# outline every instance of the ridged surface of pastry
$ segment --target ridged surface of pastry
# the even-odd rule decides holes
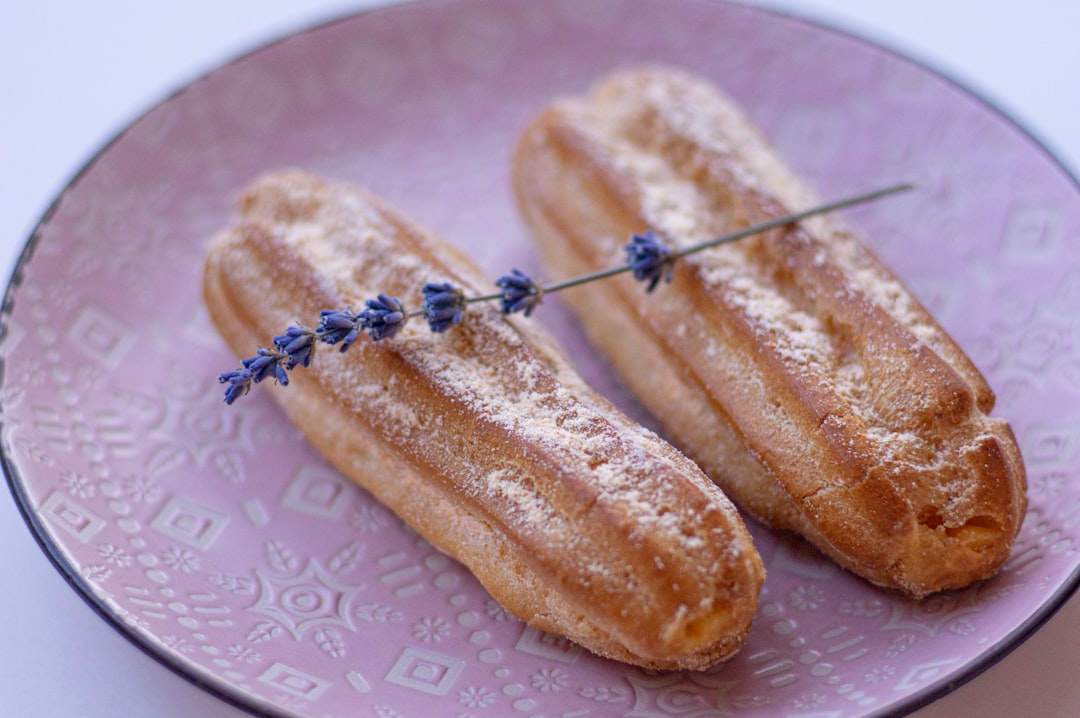
[[[629,276],[582,286],[565,294],[591,339],[606,354],[632,390],[662,422],[669,438],[702,466],[736,502],[769,525],[801,533],[834,560],[873,582],[917,597],[991,576],[1007,557],[1025,511],[1025,474],[1017,444],[1006,421],[990,416],[994,393],[966,355],[901,283],[835,215],[827,215],[677,260],[673,280],[649,294]],[[599,83],[587,97],[561,100],[544,111],[523,133],[514,156],[514,183],[520,207],[553,274],[571,276],[619,265],[630,234],[653,230],[672,248],[686,247],[742,227],[813,206],[817,197],[790,171],[739,108],[701,79],[665,67],[620,72]]]
[[[293,370],[289,386],[269,389],[310,442],[337,468],[381,500],[435,546],[463,562],[506,609],[540,629],[565,636],[598,654],[653,668],[702,668],[732,654],[745,641],[764,573],[746,528],[728,499],[688,458],[619,412],[582,383],[547,335],[530,320],[504,317],[491,303],[470,305],[461,324],[442,334],[431,333],[422,318],[415,318],[396,336],[376,343],[363,336],[346,352],[321,346],[309,368]],[[312,323],[322,309],[361,308],[365,299],[385,292],[419,309],[419,288],[426,282],[449,281],[472,295],[491,292],[491,286],[458,250],[361,189],[294,171],[261,178],[240,199],[238,222],[214,240],[207,257],[204,286],[205,300],[217,328],[240,357],[300,320]]]

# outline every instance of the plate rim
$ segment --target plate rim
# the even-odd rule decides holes
[[[174,674],[239,710],[267,718],[297,718],[295,713],[282,710],[208,673],[196,664],[182,660],[159,647],[116,614],[94,590],[87,579],[64,559],[62,546],[57,544],[35,510],[26,485],[5,439],[11,426],[0,410],[0,466],[15,503],[34,540],[61,577],[94,612],[136,648]],[[343,12],[299,25],[230,54],[162,95],[121,125],[120,129],[98,146],[61,186],[23,242],[6,283],[0,308],[0,347],[8,337],[9,323],[15,310],[17,290],[22,287],[25,270],[42,239],[42,233],[70,191],[143,118],[180,96],[190,87],[241,62],[301,35],[318,32],[340,23],[360,21],[375,14],[422,11],[422,6],[453,4],[478,0],[395,0],[390,4]],[[742,0],[680,0],[703,5],[732,6],[803,25],[882,52],[940,80],[973,101],[1015,131],[1057,169],[1080,195],[1080,178],[1036,132],[987,95],[913,51],[899,50],[889,41],[874,36],[867,30],[851,28],[845,22],[798,14],[792,9],[774,7],[769,1],[751,4]],[[1033,613],[1001,639],[995,645],[955,671],[949,672],[893,705],[863,714],[864,718],[906,715],[928,706],[990,670],[1042,628],[1080,589],[1080,564]],[[0,350],[0,392],[6,387],[6,358]]]

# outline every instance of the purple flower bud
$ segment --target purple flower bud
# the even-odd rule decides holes
[[[504,314],[523,312],[526,317],[530,316],[533,309],[542,302],[543,289],[532,278],[515,268],[510,275],[504,275],[497,280],[496,284],[502,291],[500,303],[501,309]]]
[[[423,286],[422,291],[424,295],[423,312],[431,330],[435,332],[444,332],[452,326],[461,322],[465,307],[465,296],[461,289],[455,287],[448,282],[441,283],[428,283]]]
[[[273,342],[274,348],[288,356],[285,362],[285,368],[290,370],[298,366],[305,368],[309,366],[314,348],[314,343],[316,336],[315,331],[303,326],[292,326],[287,329],[285,334],[274,337]]]
[[[366,309],[358,315],[360,326],[367,331],[374,341],[378,341],[395,336],[406,324],[408,320],[408,313],[400,300],[380,293],[376,299],[370,299],[365,302]]]
[[[641,234],[631,236],[631,242],[624,247],[627,253],[627,263],[631,265],[634,278],[640,281],[650,281],[646,291],[653,292],[662,277],[666,283],[671,281],[674,262],[671,252],[661,241],[659,237],[651,230]]]
[[[288,385],[288,378],[286,370],[282,365],[282,360],[286,359],[288,355],[263,348],[259,348],[255,356],[241,360],[242,367],[251,373],[252,383],[258,383],[272,375],[283,385]]]
[[[252,374],[250,370],[244,368],[226,372],[219,374],[218,379],[219,383],[227,384],[224,400],[226,404],[230,405],[238,398],[244,395],[250,390],[252,382]]]
[[[358,338],[361,327],[361,316],[353,313],[348,310],[323,310],[320,314],[320,324],[317,330],[317,338],[327,344],[335,344],[341,342],[340,352],[345,352]]]

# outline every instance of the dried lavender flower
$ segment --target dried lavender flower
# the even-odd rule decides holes
[[[646,291],[653,292],[662,277],[666,283],[671,281],[675,257],[672,253],[662,242],[657,234],[650,230],[642,234],[636,234],[631,237],[631,241],[624,247],[627,253],[627,263],[631,267],[634,278],[640,281],[650,281]]]
[[[259,347],[256,355],[242,360],[242,367],[250,372],[253,383],[258,383],[273,375],[280,384],[288,385],[288,375],[281,361],[288,358],[286,354]]]
[[[504,314],[523,312],[524,316],[528,317],[536,306],[542,303],[543,287],[537,283],[529,276],[515,268],[510,275],[505,275],[496,280],[496,285],[502,290],[500,301],[501,309]]]
[[[298,366],[305,368],[309,366],[313,352],[316,335],[315,331],[302,325],[289,327],[284,334],[273,337],[274,348],[288,356],[284,363],[286,369],[290,370]]]
[[[353,344],[358,337],[361,330],[361,315],[355,314],[349,310],[323,310],[320,314],[320,323],[317,330],[318,340],[331,345],[341,342],[340,352],[344,352]]]
[[[406,325],[409,315],[400,299],[383,294],[379,294],[377,299],[370,299],[365,302],[366,309],[358,315],[362,328],[368,331],[369,336],[375,341],[393,337]]]
[[[433,332],[442,332],[461,322],[465,306],[465,296],[463,291],[447,282],[440,283],[427,283],[422,288],[424,299],[422,312]]]
[[[250,370],[243,368],[221,373],[218,377],[218,383],[227,384],[224,400],[226,404],[230,405],[238,398],[248,393],[250,390],[252,382],[252,374]]]

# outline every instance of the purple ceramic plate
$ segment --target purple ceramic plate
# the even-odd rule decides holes
[[[6,473],[33,532],[76,589],[124,634],[178,672],[252,712],[292,716],[624,716],[858,716],[913,709],[986,668],[1042,623],[1073,591],[1080,575],[1080,193],[1073,179],[1026,134],[967,91],[880,47],[800,20],[722,2],[653,0],[567,1],[431,0],[362,14],[296,34],[216,70],[155,107],[107,146],[63,192],[27,246],[7,294],[3,337],[3,449]],[[919,190],[845,213],[985,370],[1021,442],[1029,470],[1031,507],[1011,560],[995,580],[916,603],[873,588],[821,559],[800,542],[753,527],[769,573],[749,643],[730,663],[695,674],[646,672],[597,658],[508,617],[460,566],[439,553],[321,461],[276,409],[266,388],[226,409],[215,375],[236,365],[210,326],[200,301],[200,256],[207,239],[229,221],[231,199],[261,171],[295,165],[363,183],[468,250],[494,278],[514,267],[538,267],[509,195],[508,156],[516,135],[538,108],[560,93],[580,91],[607,70],[643,61],[672,62],[708,76],[746,105],[798,170],[828,199],[910,179]],[[630,412],[648,421],[588,350],[554,296],[537,315],[561,337],[588,379]]]

